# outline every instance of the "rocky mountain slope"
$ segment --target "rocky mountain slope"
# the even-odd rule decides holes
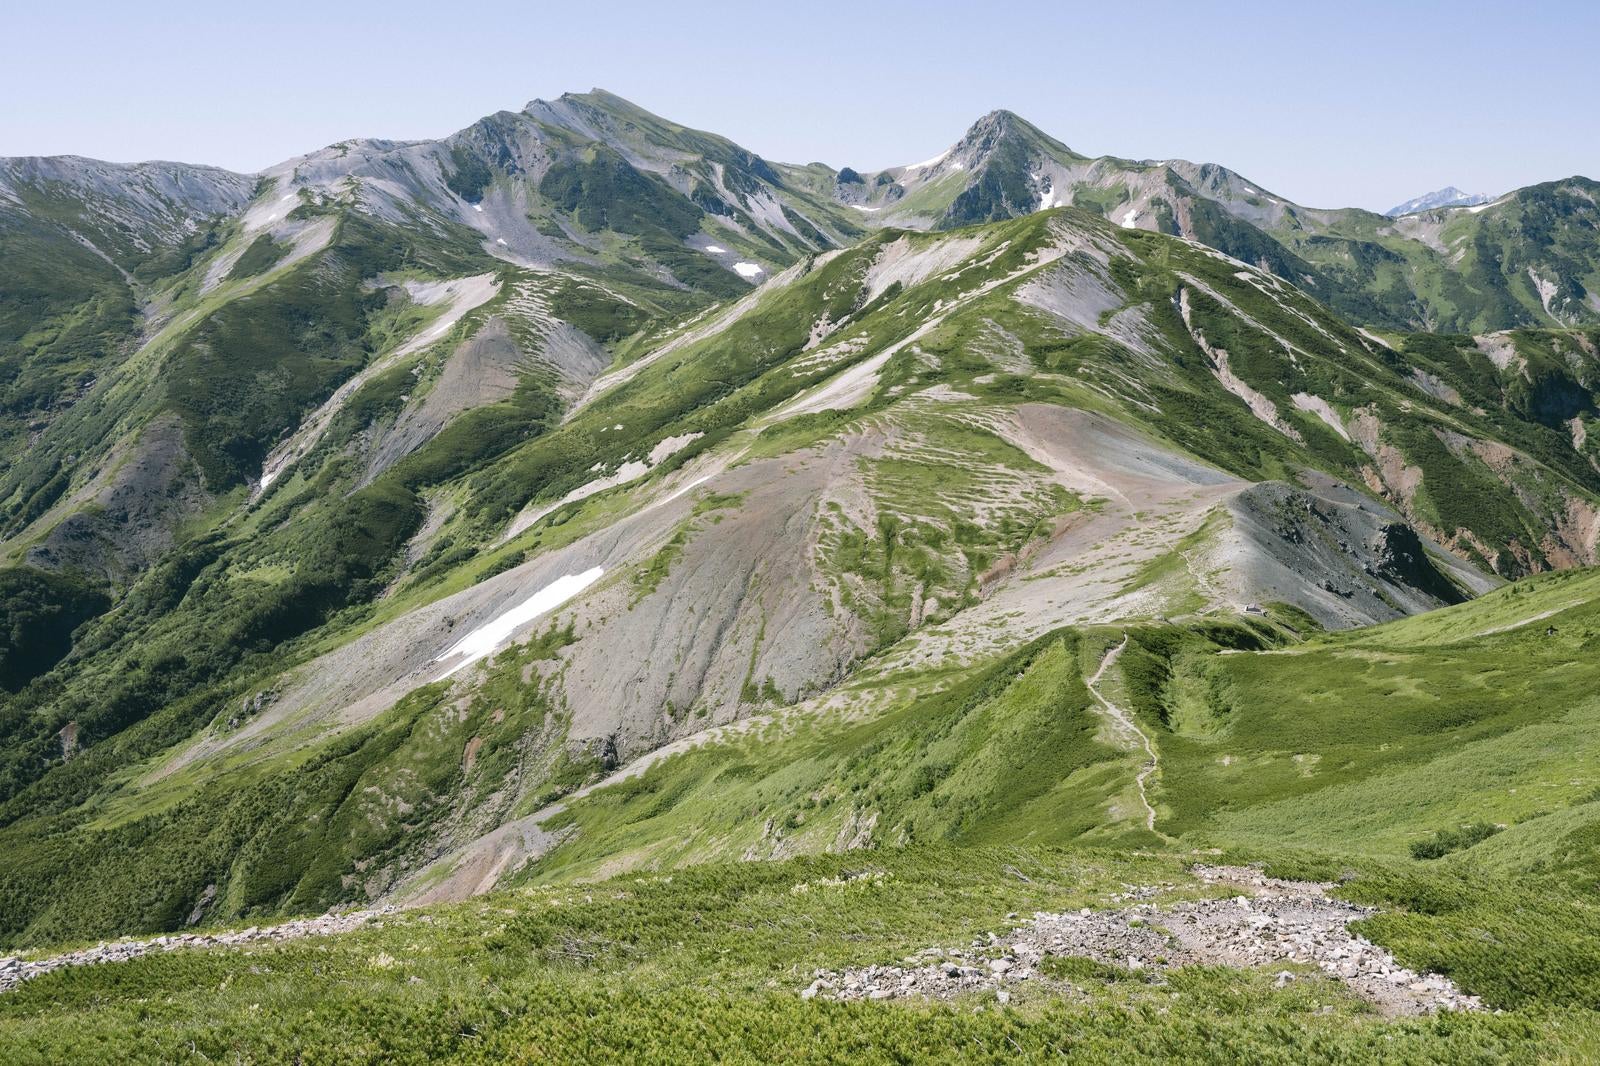
[[[541,385],[571,399],[610,357],[603,352],[653,319],[701,309],[713,298],[737,295],[797,257],[843,244],[861,233],[850,214],[808,188],[818,177],[804,168],[777,168],[723,139],[678,127],[598,91],[501,113],[439,142],[346,141],[251,177],[163,163],[124,167],[73,158],[7,161],[0,179],[0,226],[13,276],[0,310],[10,395],[0,446],[29,455],[0,478],[0,520],[11,556],[53,569],[77,568],[121,584],[170,546],[173,531],[248,482],[259,488],[312,446],[353,389],[383,372],[392,387],[413,357],[494,295],[511,309],[511,325],[491,325],[475,359],[494,362],[499,381],[486,392],[475,363],[457,365],[425,411],[403,413],[362,483],[470,408],[506,398],[536,365]],[[481,396],[456,395],[463,373]]]
[[[1071,202],[1129,226],[1161,229],[1199,240],[1301,286],[1360,326],[1469,330],[1478,336],[1507,327],[1591,322],[1592,195],[1580,180],[1520,191],[1488,207],[1413,216],[1385,229],[1359,212],[1310,212],[1270,196],[1221,167],[1085,159],[1006,111],[986,116],[954,147],[928,164],[870,175],[769,163],[724,139],[673,124],[599,90],[494,115],[440,142],[347,141],[248,177],[171,163],[120,167],[81,159],[9,160],[0,183],[0,230],[16,280],[0,307],[7,342],[0,377],[8,390],[0,449],[29,455],[0,478],[0,524],[10,556],[58,569],[65,564],[122,584],[170,544],[172,532],[244,481],[269,482],[311,444],[354,386],[351,363],[315,351],[352,343],[376,352],[399,322],[372,336],[373,292],[406,293],[416,319],[439,313],[433,329],[448,329],[466,307],[445,295],[465,277],[520,271],[558,278],[558,347],[617,344],[650,320],[735,296],[800,257],[857,241],[867,225],[957,225]],[[311,358],[245,371],[206,352],[238,345],[229,329],[292,344]],[[442,424],[436,407],[401,433],[414,444]],[[343,324],[313,339],[300,326],[304,316]],[[340,262],[347,282],[331,284],[324,263]],[[266,385],[240,404],[242,382]],[[568,392],[585,384],[558,366]],[[361,357],[366,375],[390,364]]]

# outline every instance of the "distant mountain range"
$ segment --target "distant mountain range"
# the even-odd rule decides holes
[[[1434,209],[1450,207],[1468,207],[1489,202],[1491,197],[1479,194],[1466,193],[1453,186],[1443,188],[1406,201],[1384,212],[1389,217],[1396,217]]]

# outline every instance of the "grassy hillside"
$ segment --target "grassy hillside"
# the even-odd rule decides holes
[[[624,876],[586,886],[528,888],[449,908],[400,913],[341,937],[227,951],[180,951],[113,965],[56,972],[0,997],[0,1036],[18,1063],[111,1055],[128,1062],[214,1061],[473,1062],[535,1061],[678,1062],[690,1057],[749,1063],[787,1057],[821,1062],[1004,1062],[1047,1057],[1118,1062],[1583,1061],[1596,1051],[1593,915],[1576,894],[1531,891],[1522,883],[1364,865],[1343,891],[1405,911],[1365,925],[1404,959],[1442,967],[1508,1010],[1413,1020],[1380,1020],[1331,978],[1309,976],[1277,988],[1272,972],[1194,966],[1155,984],[1115,967],[1071,966],[1064,987],[1023,986],[1005,1007],[989,992],[942,1004],[804,1001],[799,994],[817,969],[895,962],[930,945],[957,944],[1009,928],[1008,915],[1102,906],[1128,885],[1167,885],[1161,900],[1205,893],[1184,874],[1188,858],[1171,853],[1008,847],[936,848],[700,867],[662,875]],[[1547,936],[1558,927],[1571,955],[1552,956]],[[1482,939],[1491,929],[1498,949],[1486,959]]]
[[[183,951],[43,976],[0,998],[0,1031],[21,1056],[57,1060],[112,1048],[130,1062],[231,1054],[249,1062],[333,1050],[338,1061],[678,1061],[689,1055],[762,1062],[779,1053],[813,1061],[998,1060],[1063,1054],[1091,1061],[1586,1061],[1600,1045],[1593,784],[1586,776],[1594,679],[1584,674],[1600,571],[1535,578],[1466,604],[1365,631],[1297,639],[1264,624],[1137,628],[1102,691],[1133,706],[1159,751],[1157,833],[1117,821],[1117,800],[1136,764],[1097,734],[1085,679],[1116,634],[1059,633],[930,697],[860,721],[790,720],[704,746],[575,800],[549,823],[574,835],[511,888],[469,903],[394,913],[341,937],[231,950]],[[1497,1011],[1393,1021],[1314,969],[1285,984],[1278,968],[1185,967],[1157,976],[1067,956],[1038,982],[933,1001],[834,1003],[800,996],[816,972],[900,961],[1010,930],[1019,915],[1108,907],[1141,885],[1157,906],[1214,892],[1186,874],[1198,854],[1212,861],[1265,860],[1279,876],[1338,878],[1341,895],[1378,910],[1358,928],[1410,966],[1447,975]]]

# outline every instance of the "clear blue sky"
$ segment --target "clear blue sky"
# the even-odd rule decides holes
[[[1448,183],[1487,193],[1578,173],[1600,178],[1600,1],[1526,0],[1521,3],[1195,3],[851,3],[657,3],[568,0],[562,3],[307,3],[291,0],[249,4],[61,0],[10,4],[0,23],[0,155],[74,153],[118,160],[173,158],[252,170],[349,136],[419,138],[445,135],[490,112],[599,85],[679,122],[723,133],[767,158],[869,169],[931,157],[987,110],[1009,107],[1083,153],[1217,161],[1302,204],[1380,208]]]

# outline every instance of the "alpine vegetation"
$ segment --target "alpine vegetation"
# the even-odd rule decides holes
[[[73,157],[0,159],[0,1030],[8,1061],[1118,1061],[1588,1061],[1600,1052],[1600,433],[1600,183],[1574,176],[1483,199],[1448,188],[1381,214],[1302,207],[1216,164],[1084,156],[1010,111],[989,113],[935,158],[879,171],[779,163],[598,90],[497,113],[439,141],[347,140],[251,174],[169,163],[120,165]]]

